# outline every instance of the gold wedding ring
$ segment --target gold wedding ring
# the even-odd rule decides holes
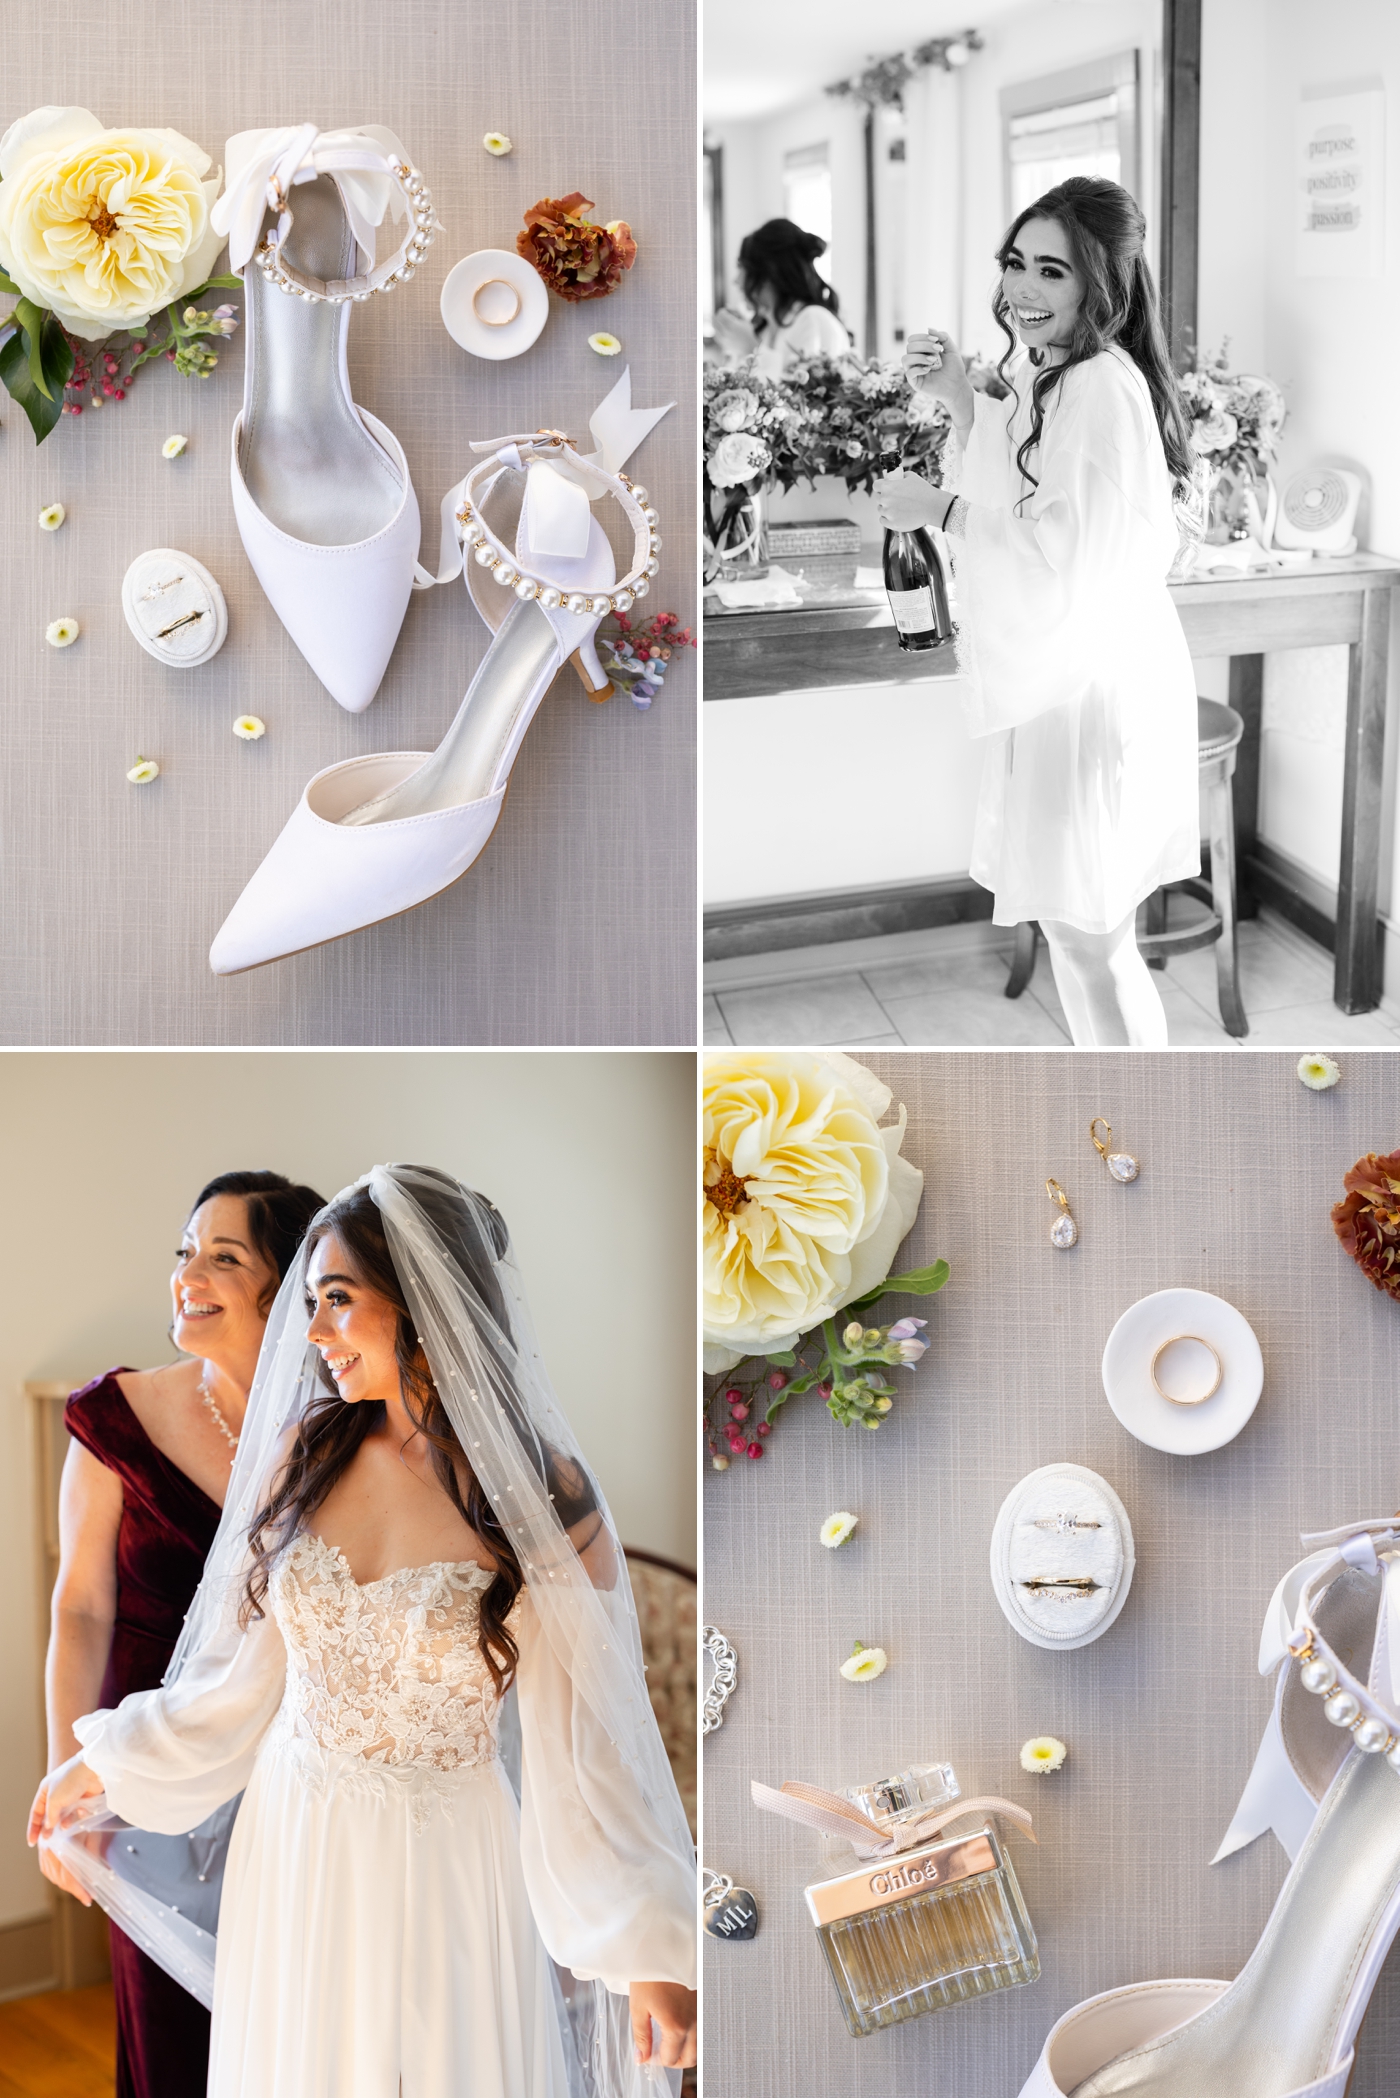
[[[485,326],[496,327],[507,325],[517,317],[521,310],[522,303],[518,289],[507,280],[499,277],[490,277],[479,284],[473,291],[471,305],[474,317]],[[479,302],[484,292],[498,284],[511,294],[514,302],[509,312],[494,316],[481,310]]]
[[[1150,1368],[1151,1381],[1158,1394],[1169,1403],[1181,1406],[1193,1406],[1204,1402],[1218,1391],[1223,1375],[1223,1364],[1217,1351],[1210,1342],[1198,1335],[1183,1334],[1172,1336],[1160,1344],[1153,1355]],[[1164,1389],[1157,1376],[1157,1366],[1163,1354],[1179,1341],[1190,1341],[1207,1350],[1215,1364],[1215,1377],[1207,1389],[1189,1397],[1183,1397]]]

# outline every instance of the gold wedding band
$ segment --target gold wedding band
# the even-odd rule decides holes
[[[521,299],[518,289],[507,280],[497,277],[485,279],[473,291],[471,302],[473,314],[483,325],[493,327],[507,325],[517,317],[521,310]],[[497,319],[481,311],[478,303],[483,293],[493,285],[501,285],[512,294],[514,304],[510,311]]]
[[[1151,1381],[1158,1394],[1169,1403],[1182,1406],[1193,1406],[1204,1402],[1218,1391],[1223,1375],[1223,1365],[1217,1350],[1201,1336],[1189,1334],[1174,1335],[1160,1344],[1153,1355],[1150,1368]],[[1183,1398],[1165,1390],[1157,1378],[1157,1364],[1164,1352],[1177,1342],[1189,1340],[1206,1349],[1216,1364],[1215,1377],[1208,1389],[1192,1397]]]

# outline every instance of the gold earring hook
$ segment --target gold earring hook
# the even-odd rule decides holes
[[[1068,1212],[1069,1206],[1068,1199],[1057,1180],[1048,1177],[1045,1183],[1047,1197],[1057,1201],[1063,1211]]]
[[[1107,1148],[1112,1139],[1112,1128],[1102,1116],[1095,1116],[1089,1126],[1091,1141],[1101,1157],[1107,1157]],[[1099,1139],[1095,1132],[1101,1123],[1106,1133],[1104,1141]]]

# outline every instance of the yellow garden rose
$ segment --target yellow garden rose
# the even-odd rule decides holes
[[[138,325],[207,281],[224,240],[209,227],[209,211],[219,184],[208,155],[181,134],[169,129],[106,129],[84,108],[50,106],[21,118],[0,139],[0,264],[29,300],[52,311],[71,333],[92,341]]]
[[[724,1373],[747,1354],[782,1352],[801,1334],[885,1278],[919,1208],[923,1175],[899,1155],[907,1118],[902,1105],[895,1126],[877,1127],[893,1096],[869,1071],[834,1049],[801,1053],[717,1052],[705,1057],[703,1238],[705,1369]]]

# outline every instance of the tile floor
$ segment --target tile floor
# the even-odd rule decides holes
[[[844,1046],[1066,1047],[1071,1040],[1042,942],[1031,982],[1017,1001],[1003,996],[1011,955],[1011,935],[999,927],[961,926],[714,963],[707,967],[703,1038],[708,1045],[821,1043]],[[1240,987],[1251,1033],[1240,1045],[1222,1029],[1216,1004],[1214,951],[1208,948],[1174,959],[1156,978],[1167,1012],[1171,1046],[1332,1048],[1400,1045],[1400,1012],[1383,1008],[1369,1015],[1347,1017],[1332,1004],[1332,957],[1269,910],[1239,927]]]

